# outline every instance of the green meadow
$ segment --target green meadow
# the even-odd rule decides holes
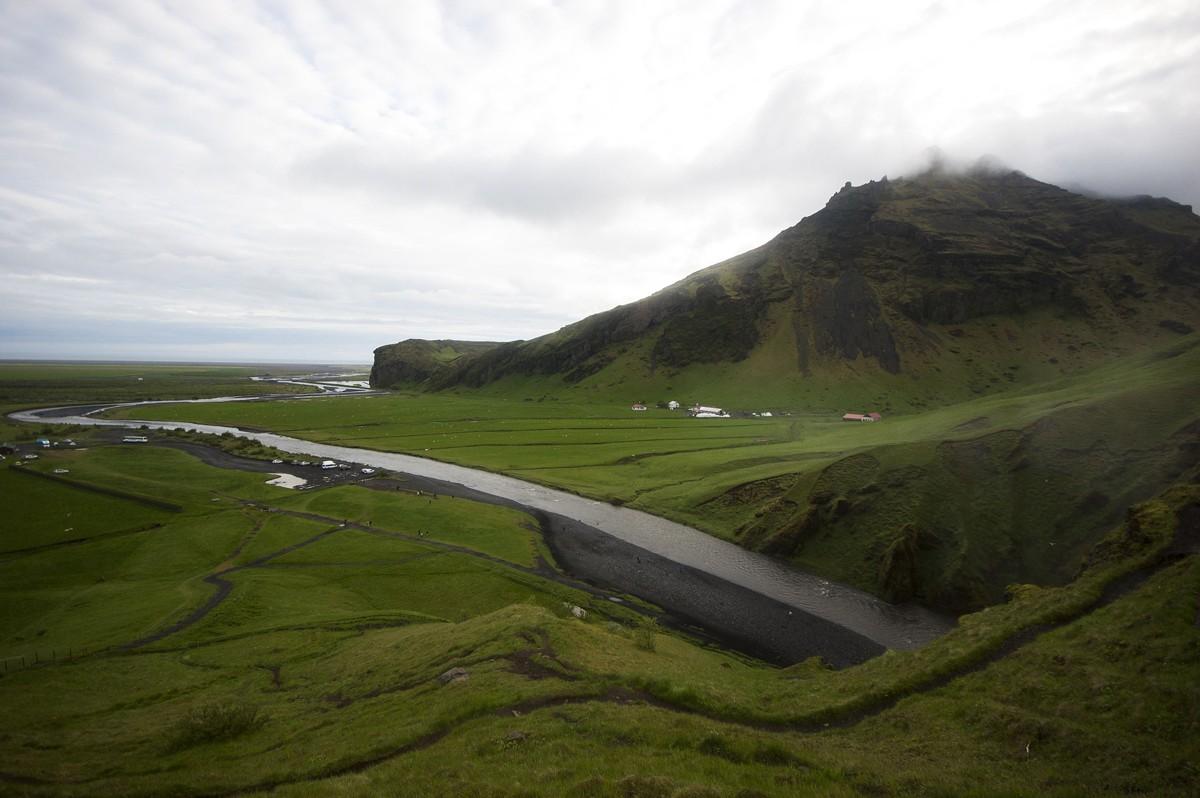
[[[509,473],[667,514],[745,543],[791,500],[829,494],[821,508],[850,505],[846,518],[858,525],[906,505],[872,504],[882,492],[936,518],[938,507],[896,479],[920,469],[942,494],[964,473],[980,484],[973,540],[986,540],[991,509],[1019,484],[1004,474],[1013,450],[1035,462],[1014,472],[1031,484],[1021,524],[1035,524],[1083,468],[1108,478],[1115,517],[1095,539],[1055,530],[1075,551],[1069,576],[1047,566],[1042,584],[1008,584],[999,601],[961,617],[955,630],[918,651],[889,653],[837,672],[812,659],[783,669],[697,642],[656,623],[654,613],[615,603],[558,571],[531,517],[511,509],[352,485],[297,492],[264,484],[269,475],[213,468],[177,448],[108,445],[93,431],[74,432],[79,448],[41,451],[38,460],[0,470],[0,794],[37,796],[156,795],[543,796],[966,796],[1191,795],[1200,773],[1200,560],[1194,553],[1200,493],[1172,441],[1194,421],[1198,349],[1189,342],[1046,383],[868,424],[843,424],[828,412],[796,406],[775,417],[695,420],[662,409],[635,414],[622,405],[508,394],[395,395],[229,405],[139,407],[130,415],[250,425],[310,439],[415,453]],[[854,534],[842,545],[816,535],[792,556],[831,573],[860,557],[867,544]],[[35,437],[37,426],[20,426],[14,441]]]
[[[304,393],[312,390],[301,386],[252,382],[249,377],[266,373],[281,377],[311,373],[312,367],[269,365],[245,365],[133,363],[42,362],[0,361],[0,405],[11,409],[49,403],[117,402],[156,399],[186,399],[266,393]]]
[[[0,510],[8,519],[0,561],[0,736],[5,750],[0,792],[13,795],[227,795],[272,790],[283,795],[649,796],[1190,794],[1198,758],[1200,638],[1195,625],[1200,559],[1160,559],[1200,495],[1182,486],[1141,505],[1107,537],[1080,578],[1061,588],[1014,588],[1007,602],[963,618],[958,629],[920,651],[886,654],[857,667],[833,672],[815,660],[782,669],[689,641],[638,614],[530,568],[541,548],[530,517],[502,508],[350,486],[299,493],[263,484],[266,475],[216,469],[172,448],[91,445],[82,451],[51,451],[32,464],[4,470]],[[90,518],[65,541],[61,510]],[[60,482],[20,472],[68,467]],[[563,602],[587,608],[586,619],[571,617]]]
[[[1033,385],[1019,386],[867,424],[842,422],[841,412],[797,405],[773,408],[772,416],[696,419],[663,408],[633,413],[625,402],[581,403],[561,385],[557,393],[529,392],[529,383],[509,383],[476,393],[414,393],[280,402],[127,408],[111,414],[123,418],[174,419],[266,429],[304,439],[418,455],[499,472],[663,515],[896,600],[914,599],[959,612],[999,601],[1011,582],[1064,583],[1073,577],[1090,547],[1119,520],[1126,507],[1156,494],[1196,467],[1195,433],[1200,417],[1200,335],[1190,335],[1171,345]],[[732,410],[756,410],[749,402]]]

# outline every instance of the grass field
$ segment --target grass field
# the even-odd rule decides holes
[[[1010,582],[1062,583],[1074,575],[1089,547],[1120,519],[1125,507],[1153,495],[1197,467],[1196,432],[1200,419],[1200,336],[1191,335],[1163,348],[1055,379],[867,424],[841,422],[840,415],[794,405],[769,418],[694,419],[666,410],[631,413],[626,405],[577,403],[568,392],[536,401],[504,390],[470,394],[404,394],[294,402],[129,408],[113,414],[125,418],[172,419],[255,427],[322,442],[409,453],[502,472],[670,517],[894,599],[916,599],[952,610],[974,609],[1000,599]]]
[[[81,363],[44,363],[0,362],[0,405],[35,406],[44,402],[79,403],[98,401],[137,401],[151,399],[186,399],[266,393],[295,393],[312,392],[309,388],[286,384],[253,382],[249,377],[268,373],[278,377],[295,376],[310,373],[311,367],[282,366],[278,365],[256,366],[127,363],[123,364]]]
[[[220,794],[277,786],[283,795],[667,796],[1129,794],[1186,795],[1194,782],[1200,710],[1200,634],[1194,625],[1200,566],[1195,556],[1174,562],[1126,597],[1088,614],[1107,584],[1155,560],[1200,492],[1182,487],[1142,506],[1107,542],[1083,577],[1064,588],[1022,588],[1006,603],[962,619],[959,629],[918,652],[893,653],[836,673],[810,661],[783,670],[695,644],[651,626],[628,610],[503,564],[529,564],[537,550],[529,519],[514,511],[351,486],[299,494],[263,484],[264,475],[216,470],[177,450],[113,446],[47,454],[29,468],[48,471],[69,463],[71,480],[131,495],[127,500],[7,470],[5,486],[36,485],[40,504],[95,516],[82,542],[62,546],[58,521],[28,513],[23,489],[0,491],[0,513],[22,519],[21,543],[45,548],[0,555],[0,649],[8,669],[0,679],[0,737],[6,749],[0,792],[19,795]],[[970,671],[1025,628],[1058,628],[980,671]],[[160,526],[118,536],[122,502]],[[223,600],[197,618],[223,581],[231,586]],[[180,512],[150,511],[145,498],[181,505]],[[446,550],[413,533],[423,530],[462,549]],[[585,621],[568,616],[563,601],[589,608]],[[189,617],[195,622],[155,638]]]
[[[1156,492],[1180,451],[1167,445],[1194,417],[1195,343],[1044,385],[868,425],[846,425],[796,407],[791,417],[702,422],[667,413],[499,396],[387,396],[248,405],[155,407],[153,412],[268,427],[302,437],[408,451],[493,468],[662,511],[727,536],[758,534],[748,522],[822,494],[829,513],[844,499],[855,524],[894,510],[879,494],[931,511],[898,476],[920,468],[933,490],[950,491],[954,474],[970,475],[982,492],[969,497],[981,517],[1004,496],[1023,527],[1056,506],[1033,501],[1069,484],[1074,471],[1108,475],[1117,517],[1098,546],[1080,544],[1080,570],[1057,586],[1013,585],[1002,602],[961,618],[957,629],[919,651],[890,653],[837,672],[814,660],[780,669],[670,633],[640,614],[555,579],[534,520],[507,508],[351,485],[299,493],[264,484],[268,475],[216,469],[177,449],[102,445],[86,431],[77,450],[45,450],[37,461],[0,471],[0,745],[0,794],[40,796],[241,794],[403,796],[830,796],[1191,795],[1200,773],[1200,558],[1162,556],[1179,533],[1195,535],[1200,491],[1188,482]],[[819,534],[794,555],[842,561]],[[1013,450],[1033,463],[1008,473]],[[988,541],[984,525],[968,528],[970,540]],[[586,619],[573,618],[564,604],[587,608]],[[841,557],[867,545],[852,536]]]
[[[269,373],[275,376],[296,376],[311,373],[313,367],[277,365],[247,365],[51,362],[2,361],[0,365],[0,441],[30,439],[39,428],[13,423],[5,416],[11,411],[40,406],[106,402],[209,398],[222,396],[312,392],[311,388],[294,385],[251,381],[249,377]],[[48,423],[42,426],[46,434],[66,434],[65,427]]]

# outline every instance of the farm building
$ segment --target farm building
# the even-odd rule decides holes
[[[703,406],[698,404],[690,408],[689,412],[693,417],[700,418],[712,418],[716,417],[723,418],[728,418],[729,414],[720,407]]]
[[[678,410],[680,407],[680,403],[674,400],[670,400],[667,405],[669,410]]]
[[[856,413],[845,413],[842,418],[843,421],[872,422],[875,420],[868,415]]]
[[[647,406],[640,402],[632,404],[631,409],[633,411],[637,411],[639,412],[647,410]]]

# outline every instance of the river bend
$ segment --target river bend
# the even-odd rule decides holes
[[[500,474],[409,455],[313,442],[272,433],[254,432],[232,427],[182,422],[103,419],[93,416],[103,410],[160,403],[189,403],[172,400],[168,402],[144,402],[47,408],[9,413],[14,420],[127,428],[176,429],[249,438],[289,453],[346,461],[448,482],[572,519],[634,546],[744,588],[833,623],[889,649],[907,650],[917,648],[944,634],[955,625],[951,619],[916,605],[892,605],[864,591],[804,572],[772,558],[709,535],[685,525],[630,508],[616,506]],[[227,397],[190,402],[257,401],[263,397]]]

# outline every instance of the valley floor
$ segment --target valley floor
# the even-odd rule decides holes
[[[513,383],[485,392],[392,395],[354,398],[126,408],[111,414],[119,418],[174,419],[268,430],[317,442],[399,452],[490,470],[665,516],[894,601],[913,601],[954,614],[1001,602],[1010,583],[1064,584],[1074,578],[1094,543],[1120,522],[1128,507],[1200,472],[1200,334],[1192,334],[1160,348],[1056,379],[872,423],[843,423],[840,410],[777,406],[772,416],[696,419],[665,408],[633,413],[626,402],[581,401],[561,385]]]
[[[1179,486],[1139,506],[1095,552],[1088,570],[1065,588],[1015,588],[1008,602],[964,618],[957,630],[918,652],[893,652],[839,672],[812,660],[784,669],[694,642],[658,625],[634,602],[616,603],[560,576],[532,518],[510,508],[346,485],[299,493],[264,484],[265,474],[213,468],[178,448],[111,445],[85,438],[75,451],[54,450],[25,466],[0,470],[0,512],[7,521],[0,543],[0,719],[0,793],[18,795],[234,795],[270,790],[283,795],[651,796],[1191,794],[1200,737],[1200,494],[1194,486]]]

